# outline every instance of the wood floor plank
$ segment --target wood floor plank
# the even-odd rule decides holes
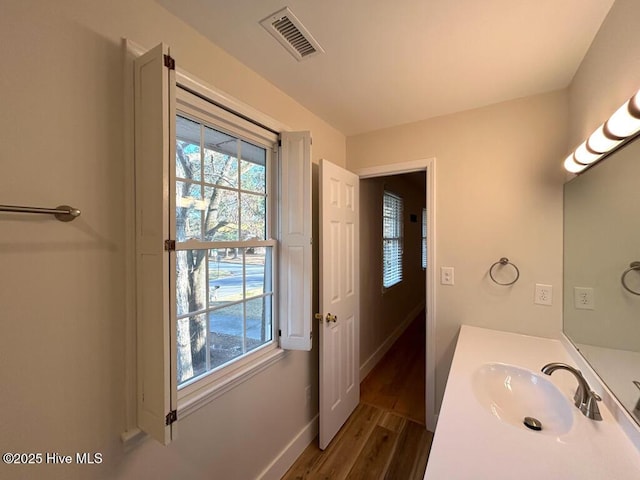
[[[361,402],[377,406],[384,409],[396,412],[424,425],[425,421],[425,394],[424,390],[425,364],[424,313],[418,315],[383,358],[363,381],[361,385]]]
[[[384,478],[390,480],[421,480],[424,475],[433,436],[433,434],[425,429],[425,427],[409,420],[399,437],[395,453],[390,462]]]
[[[404,428],[407,421],[405,417],[391,412],[384,412],[381,417],[378,423],[379,426],[386,428],[396,433],[400,433]]]
[[[361,402],[372,404],[388,410],[392,410],[396,402],[397,394],[387,386],[392,382],[396,367],[392,366],[392,361],[391,356],[385,356],[381,362],[374,368],[361,384]]]
[[[400,387],[396,402],[393,407],[393,411],[423,425],[426,425],[425,416],[425,400],[424,381],[415,381],[415,379],[421,379],[425,378],[425,374],[424,357],[416,356],[414,363],[406,368],[409,372],[406,383]]]
[[[333,440],[325,451],[325,455],[320,459],[316,466],[316,471],[322,475],[327,475],[333,480],[344,479],[360,454],[371,433],[376,426],[383,413],[380,409],[364,404],[360,404]]]
[[[378,425],[374,429],[365,445],[361,454],[353,466],[346,478],[349,480],[363,480],[382,479],[386,470],[395,447],[395,443],[399,434]]]
[[[324,451],[318,447],[318,437],[309,445],[282,479],[283,480],[296,480],[336,479],[345,478],[348,472],[371,432],[384,412],[372,406],[364,404],[359,404],[335,437]]]
[[[308,446],[298,458],[294,464],[281,480],[300,480],[318,478],[315,474],[315,469],[317,464],[320,460],[322,458],[323,452],[317,445],[317,441],[314,441]]]

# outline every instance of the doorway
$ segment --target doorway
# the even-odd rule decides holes
[[[435,262],[436,255],[435,234],[435,171],[436,160],[432,159],[368,168],[356,172],[361,180],[361,225],[372,222],[367,221],[366,195],[366,179],[379,179],[374,184],[384,184],[383,176],[391,179],[397,176],[421,172],[424,185],[424,205],[426,212],[424,219],[426,223],[426,267],[423,272],[424,277],[418,288],[423,288],[425,333],[425,416],[427,430],[434,431],[436,422],[435,407]],[[407,325],[401,325],[393,331],[386,342],[367,354],[367,328],[375,328],[390,329],[389,325],[375,325],[368,327],[362,322],[361,348],[363,361],[360,374],[361,381],[392,345]],[[376,286],[366,283],[375,281],[374,277],[365,272],[361,280],[361,322],[367,315],[366,304],[369,300],[369,291],[375,295]],[[413,201],[409,211],[405,212],[411,228],[411,220],[415,219],[415,226],[421,232],[422,212]],[[410,322],[420,311],[406,311],[401,317],[403,321]],[[386,294],[390,299],[394,294],[392,286],[386,291],[382,290],[377,292],[377,297]],[[368,253],[361,250],[361,269],[367,269],[366,260]],[[407,299],[397,290],[395,302],[403,302]],[[412,308],[419,309],[414,297]],[[376,322],[394,321],[382,318]],[[420,177],[413,175],[409,183]],[[364,230],[361,236],[362,241],[367,234]],[[389,180],[390,189],[393,183]],[[375,258],[371,250],[371,256]],[[372,345],[377,344],[373,340]]]
[[[369,477],[383,477],[384,469],[396,472],[394,467],[410,469],[395,478],[423,478],[430,440],[436,422],[434,405],[435,391],[435,338],[434,334],[435,304],[435,159],[371,168],[356,172],[361,180],[371,178],[418,172],[422,173],[426,228],[427,262],[419,288],[422,292],[424,310],[415,313],[421,328],[405,330],[407,334],[418,331],[425,344],[424,363],[425,392],[423,404],[426,428],[412,420],[402,412],[361,402],[326,450],[320,450],[315,442],[311,443],[290,469],[285,478],[306,478],[305,475],[319,473],[332,478],[345,478],[353,471]],[[398,325],[396,336],[390,335],[382,348],[366,362],[361,361],[360,376],[361,381],[387,353],[413,319],[409,312],[404,317],[409,319],[407,325]],[[422,214],[413,207],[413,211],[407,211],[407,215],[415,214],[417,223],[421,228]],[[395,448],[399,441],[410,437],[416,440],[405,444],[403,448]],[[388,455],[383,455],[379,448],[381,440],[389,447]],[[360,268],[363,269],[370,260],[360,252],[361,257]],[[379,228],[375,236],[378,251],[382,250]],[[371,279],[365,275],[361,282],[361,289]],[[394,459],[393,452],[401,452],[397,463]],[[367,315],[361,312],[360,318]],[[367,234],[362,232],[361,239]],[[366,293],[360,297],[366,299]]]

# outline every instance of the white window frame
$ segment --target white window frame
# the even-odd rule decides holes
[[[141,50],[133,57],[134,77],[133,98],[134,102],[135,216],[136,312],[135,373],[137,388],[135,417],[138,428],[165,445],[171,442],[180,419],[258,373],[283,357],[288,349],[311,350],[312,298],[311,136],[309,132],[289,132],[287,127],[254,109],[176,68],[167,45],[161,44],[143,54]],[[278,158],[279,178],[276,194],[279,209],[288,215],[279,215],[277,230],[277,287],[281,296],[273,302],[278,304],[273,320],[278,326],[279,345],[209,385],[194,381],[199,387],[178,396],[176,376],[176,317],[175,290],[171,291],[169,277],[172,271],[175,276],[175,248],[171,248],[171,231],[175,232],[175,196],[169,195],[171,182],[175,182],[175,160],[176,90],[178,86],[281,134]]]
[[[404,203],[402,197],[388,190],[384,190],[383,194],[382,213],[383,228],[382,235],[382,248],[383,252],[382,257],[383,264],[382,273],[383,290],[388,289],[402,282],[403,278],[403,262],[404,224],[403,219]],[[399,255],[395,258],[387,258],[387,251],[384,247],[386,241],[390,241],[398,244],[398,249]],[[398,232],[398,236],[385,236],[385,231],[384,224],[386,217],[396,224],[395,232]],[[385,205],[387,198],[395,203],[395,207],[390,218],[385,215]],[[391,270],[387,267],[393,263]]]
[[[266,173],[267,227],[265,240],[248,242],[240,240],[231,242],[204,242],[196,241],[176,242],[176,251],[195,249],[242,248],[257,246],[272,247],[272,269],[273,295],[271,316],[272,320],[272,339],[260,347],[217,368],[211,369],[185,382],[178,387],[178,411],[184,415],[186,406],[191,404],[205,392],[209,400],[224,393],[234,382],[228,383],[229,379],[242,379],[265,360],[268,362],[274,355],[279,356],[282,352],[277,334],[277,309],[278,287],[276,282],[278,259],[276,221],[277,202],[274,193],[278,190],[274,182],[278,178],[277,169],[278,135],[258,126],[203,99],[184,89],[178,84],[176,91],[176,114],[246,141],[263,146],[267,151]],[[175,190],[176,180],[174,163],[170,168],[171,177],[169,198],[175,203]],[[175,214],[175,204],[172,203],[169,214],[173,216],[170,234],[171,238],[176,238]],[[170,275],[170,290],[175,291],[176,275]],[[170,273],[175,272],[174,264]]]

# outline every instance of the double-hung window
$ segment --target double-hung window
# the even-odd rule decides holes
[[[384,190],[383,200],[383,287],[388,288],[402,281],[403,275],[403,202],[402,198],[395,194]]]
[[[139,428],[165,444],[171,442],[174,424],[184,412],[194,409],[239,384],[281,357],[284,349],[311,350],[311,156],[309,132],[287,132],[280,126],[271,127],[263,123],[278,123],[247,106],[213,90],[176,69],[166,45],[160,45],[135,60],[135,179],[136,227],[137,415]],[[260,121],[251,120],[253,114],[261,116]]]
[[[275,236],[272,223],[272,184],[273,158],[277,152],[277,135],[231,115],[179,88],[177,97],[174,193],[175,202],[176,272],[175,276],[177,376],[179,389],[207,374],[224,370],[229,365],[275,345],[273,322],[274,274]]]

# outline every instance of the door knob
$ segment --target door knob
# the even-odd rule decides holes
[[[326,316],[326,321],[327,323],[332,322],[337,322],[337,316],[329,313]],[[323,320],[323,318],[322,314],[319,313],[315,313],[317,314],[314,314],[314,318],[321,321]]]

